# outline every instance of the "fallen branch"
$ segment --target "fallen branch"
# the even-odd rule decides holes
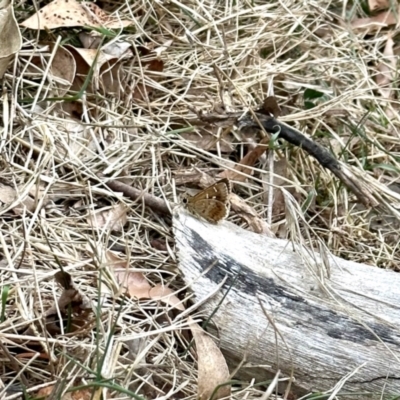
[[[352,173],[348,167],[334,158],[329,151],[317,143],[308,138],[297,130],[274,118],[261,113],[253,113],[256,118],[247,115],[243,116],[243,113],[236,113],[218,114],[212,113],[206,114],[193,110],[204,123],[214,124],[218,126],[223,126],[236,125],[240,127],[247,127],[260,128],[260,123],[267,132],[278,135],[278,139],[283,139],[296,146],[301,148],[318,161],[324,167],[328,169],[348,187],[356,196],[360,202],[366,206],[376,207],[379,203],[369,191],[367,185],[363,185]]]
[[[169,204],[165,201],[157,197],[151,195],[145,192],[130,186],[121,182],[117,180],[110,180],[108,181],[104,180],[105,185],[106,185],[115,192],[122,192],[126,196],[135,201],[139,200],[143,200],[145,205],[156,213],[169,216],[171,215],[171,209]],[[102,179],[105,178],[98,176]]]
[[[173,224],[180,270],[199,303],[216,290],[222,281],[226,280],[219,292],[202,305],[202,311],[208,316],[212,315],[212,323],[216,325],[220,346],[233,369],[244,359],[253,366],[249,369],[241,368],[241,373],[263,381],[280,370],[288,377],[293,373],[296,380],[294,384],[300,394],[315,391],[331,390],[342,378],[348,377],[340,394],[351,393],[351,399],[378,399],[400,394],[400,332],[400,275],[392,271],[384,270],[334,257],[326,258],[305,248],[301,249],[284,240],[270,238],[244,230],[226,221],[218,225],[207,224],[177,209],[173,218]]]

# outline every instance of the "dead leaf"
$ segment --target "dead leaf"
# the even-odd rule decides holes
[[[219,174],[219,178],[228,178],[228,179],[242,182],[246,180],[248,177],[252,176],[253,170],[248,167],[253,167],[255,163],[268,148],[269,137],[264,137],[260,142],[254,149],[247,153],[245,157],[235,166],[234,170],[226,170]]]
[[[246,221],[253,232],[265,235],[274,238],[275,236],[268,224],[264,219],[259,217],[255,210],[251,207],[243,200],[238,196],[234,194],[230,194],[230,202],[232,210],[236,213],[243,219]]]
[[[113,41],[113,42],[103,47],[103,49],[104,53],[115,58],[119,59],[123,57],[132,57],[133,55],[132,51],[127,51],[131,49],[132,45],[131,43],[124,41]],[[128,52],[129,54],[126,53]]]
[[[150,298],[153,300],[159,300],[181,311],[185,310],[185,309],[180,300],[174,293],[175,293],[173,290],[167,287],[161,285],[157,285],[151,289],[150,292]]]
[[[11,187],[0,183],[0,202],[7,206],[12,205],[10,204],[16,203],[12,209],[12,211],[17,215],[22,215],[25,209],[30,212],[34,211],[35,207],[35,201],[27,194],[20,198],[21,194],[17,193],[17,191]]]
[[[100,85],[102,88],[104,93],[110,94],[114,94],[114,96],[119,98],[121,94],[125,92],[125,84],[123,83],[125,80],[124,70],[121,67],[121,63],[116,60],[115,58],[114,62],[109,61],[102,65],[100,69],[99,77]]]
[[[87,2],[78,3],[76,0],[55,0],[39,10],[39,13],[36,13],[20,24],[31,29],[54,29],[64,27],[88,26],[101,28],[120,29],[131,24],[131,21],[118,19],[109,15],[99,8],[96,4]]]
[[[92,31],[88,32],[79,32],[78,36],[83,46],[83,48],[88,49],[98,49],[100,45],[102,40],[102,36],[99,32],[95,31]]]
[[[159,56],[164,52],[172,45],[173,41],[171,40],[166,40],[163,45],[153,49],[153,51],[157,57],[161,57]]]
[[[354,19],[351,23],[352,28],[357,29],[362,29],[360,28],[366,29],[370,31],[376,30],[388,26],[397,24],[398,19],[397,17],[400,6],[396,13],[392,11],[386,11],[379,14],[373,17],[365,18]]]
[[[106,253],[107,265],[111,267],[114,276],[116,281],[124,290],[127,293],[133,298],[159,300],[177,309],[182,311],[185,309],[178,297],[175,295],[173,290],[169,288],[159,284],[153,287],[149,283],[141,272],[129,270],[129,264],[127,259],[122,259],[115,253],[109,250]]]
[[[97,147],[94,139],[89,130],[79,121],[71,118],[65,117],[62,122],[62,126],[58,129],[62,132],[65,132],[65,141],[68,146],[57,145],[57,147],[59,154],[78,159],[82,161],[88,158],[92,158],[97,151]]]
[[[278,104],[277,100],[275,96],[268,96],[268,97],[264,99],[263,104],[262,111],[267,115],[271,115],[276,118],[280,116],[281,114],[281,110]]]
[[[55,304],[46,311],[45,316],[47,332],[53,335],[61,333],[59,322],[58,312],[60,312],[62,316],[66,316],[66,311],[70,305],[72,308],[70,332],[75,332],[79,330],[83,327],[88,324],[89,318],[92,311],[92,304],[90,300],[79,288],[73,281],[71,276],[68,272],[60,271],[54,275],[56,281],[62,286],[63,290],[57,301],[57,306]]]
[[[370,0],[368,1],[369,9],[371,12],[382,9],[386,9],[389,8],[390,5],[388,0]]]
[[[57,89],[53,96],[62,97],[67,93],[71,86],[73,82],[76,72],[76,64],[74,58],[71,53],[65,47],[59,46],[57,49],[54,57],[51,64],[49,78],[53,80],[57,83]]]
[[[192,322],[190,326],[196,346],[196,348],[198,359],[198,394],[197,398],[200,400],[209,400],[212,395],[212,400],[216,400],[225,397],[229,397],[231,393],[231,385],[225,385],[221,387],[214,393],[216,387],[229,381],[229,370],[226,362],[220,350],[210,336],[196,323]]]
[[[59,388],[57,385],[51,385],[41,389],[38,391],[36,397],[39,398],[43,398],[43,400],[47,400],[47,397],[54,398],[60,398],[60,400],[89,400],[93,399],[93,388],[85,388],[64,393],[61,397],[55,396],[56,394],[61,395],[61,393],[56,393]]]
[[[98,210],[93,213],[89,214],[88,221],[91,226],[96,229],[101,229],[106,228],[115,231],[122,231],[124,227],[127,222],[127,208],[124,204],[120,203],[111,207],[107,207],[100,210]]]
[[[394,43],[391,37],[389,37],[386,43],[385,48],[383,53],[383,57],[385,61],[380,63],[377,68],[379,72],[376,77],[376,82],[379,87],[379,91],[383,98],[387,99],[391,99],[391,85],[393,81],[395,75],[397,71],[396,69],[397,59],[393,52]]]
[[[150,297],[149,294],[152,287],[141,272],[130,271],[128,261],[119,257],[112,251],[108,250],[106,253],[107,265],[112,268],[112,272],[117,282],[124,291],[128,293],[132,298],[142,299]]]
[[[11,1],[6,0],[0,3],[0,44],[1,42],[0,51],[0,79],[2,78],[8,67],[10,61],[14,54],[19,51],[22,45],[22,38],[14,14],[13,5]]]
[[[143,59],[140,60],[144,73],[144,78],[151,78],[155,81],[160,80],[160,74],[152,74],[152,72],[159,73],[163,71],[164,65],[163,61],[157,57],[155,53],[146,48],[140,45],[137,50]],[[150,94],[154,88],[146,84],[142,81],[143,82],[138,82],[133,92],[133,98],[137,100],[142,100],[147,99]]]

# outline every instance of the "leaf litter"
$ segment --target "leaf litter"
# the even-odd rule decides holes
[[[328,147],[334,140],[335,152],[357,169],[366,164],[368,173],[385,188],[396,182],[398,167],[397,114],[380,105],[387,101],[396,109],[398,86],[393,72],[397,41],[391,31],[396,23],[396,12],[382,2],[369,3],[374,15],[366,16],[361,9],[335,11],[327,0],[320,2],[318,8],[291,0],[284,9],[280,3],[225,4],[187,2],[183,11],[178,5],[109,3],[95,4],[56,0],[37,12],[24,1],[15,12],[24,36],[24,45],[13,63],[6,59],[2,110],[4,125],[0,147],[2,174],[1,207],[1,293],[10,293],[4,304],[4,321],[0,321],[0,334],[12,351],[23,343],[22,327],[31,326],[28,342],[35,345],[31,357],[19,360],[29,381],[27,393],[36,393],[41,385],[50,384],[51,368],[36,361],[35,351],[56,361],[52,348],[57,349],[57,369],[70,387],[80,385],[80,377],[91,383],[98,354],[105,354],[102,366],[115,380],[114,393],[122,393],[121,386],[144,395],[144,380],[156,396],[207,397],[230,377],[217,341],[204,331],[194,330],[195,351],[184,352],[189,347],[187,333],[194,325],[179,317],[184,305],[191,304],[191,292],[180,280],[168,219],[149,211],[141,197],[132,200],[110,189],[97,175],[106,171],[113,178],[125,177],[133,187],[171,202],[190,187],[200,187],[228,170],[235,182],[230,220],[266,235],[279,230],[281,238],[288,234],[285,200],[277,194],[289,186],[304,209],[309,225],[301,225],[300,238],[307,229],[310,246],[325,241],[336,255],[389,268],[400,269],[395,247],[368,229],[367,209],[355,209],[352,194],[299,149],[279,142],[273,152],[257,130],[246,133],[218,123],[200,127],[193,108],[206,112],[228,107],[227,111],[261,107],[271,87],[283,112],[279,119],[293,125]],[[88,324],[62,335],[58,311],[47,331],[36,323],[55,307],[67,318],[69,306],[76,304]],[[144,345],[139,370],[129,367],[124,339],[140,337]],[[3,57],[15,54],[20,46],[11,4],[4,5],[14,46]],[[74,285],[71,293],[52,279],[60,264],[67,270]],[[263,390],[242,383],[232,398],[260,397]],[[18,377],[8,374],[0,391],[0,398],[14,398],[7,389]],[[86,315],[81,308],[83,295],[92,303],[101,300],[98,310]],[[76,375],[63,374],[72,356]],[[277,159],[286,161],[290,167],[280,174]],[[38,41],[37,30],[42,34],[51,45]],[[92,71],[88,87],[76,97]],[[272,206],[272,227],[265,217]],[[311,91],[322,95],[310,100],[306,95]],[[218,396],[229,395],[227,385]],[[179,134],[188,127],[194,134]],[[374,231],[383,229],[373,220]],[[99,283],[100,274],[111,275]],[[317,193],[316,199],[306,197],[311,192]],[[342,15],[352,16],[342,24]],[[63,38],[56,47],[57,35]],[[342,229],[347,235],[334,234]]]
[[[100,7],[93,3],[87,2],[80,3],[74,0],[55,0],[40,9],[38,13],[31,16],[20,24],[23,26],[32,29],[49,29],[87,26],[100,28],[103,27],[110,29],[121,29],[131,24],[132,21],[119,19],[109,15],[103,11]]]

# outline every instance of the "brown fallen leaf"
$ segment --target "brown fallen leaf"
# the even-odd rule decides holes
[[[124,204],[120,203],[111,207],[107,207],[89,214],[88,221],[91,226],[96,229],[103,229],[103,228],[118,232],[123,230],[123,228],[127,222],[127,208]]]
[[[6,206],[10,206],[14,203],[12,210],[16,215],[22,215],[26,210],[32,212],[35,208],[35,201],[28,193],[26,194],[19,193],[14,189],[10,186],[0,183],[0,203],[2,203]],[[23,191],[23,188],[20,188],[21,192]]]
[[[262,218],[259,217],[255,210],[251,207],[243,200],[238,196],[234,194],[230,194],[230,199],[231,209],[237,213],[240,217],[246,221],[250,228],[253,232],[265,235],[269,237],[275,237],[275,236],[267,222]]]
[[[68,272],[60,271],[54,275],[56,282],[64,289],[57,301],[57,305],[55,304],[46,311],[45,316],[47,333],[54,335],[61,333],[59,322],[58,311],[60,311],[61,315],[65,316],[69,306],[72,306],[70,332],[75,332],[79,330],[90,322],[89,316],[92,312],[92,304],[90,300],[79,288],[73,281],[71,276]],[[29,334],[29,327],[27,332],[24,334]]]
[[[121,68],[121,63],[116,59],[103,64],[100,69],[99,75],[99,79],[100,85],[104,93],[111,94],[115,96],[113,97],[119,98],[121,94],[125,92],[126,87],[124,83],[125,79],[125,73],[123,68]]]
[[[174,294],[174,290],[159,284],[155,286],[150,290],[150,298],[154,300],[159,300],[181,311],[185,310],[185,308],[182,304],[178,297]]]
[[[399,11],[400,7],[395,14],[393,11],[386,11],[379,14],[373,17],[363,18],[356,19],[351,22],[351,27],[355,29],[360,29],[362,28],[371,31],[375,30],[392,25],[397,24]]]
[[[59,97],[63,97],[67,93],[71,86],[73,82],[76,72],[76,64],[73,56],[69,50],[62,46],[59,46],[56,51],[50,67],[50,73],[49,77],[52,81],[56,83],[58,89],[52,95]]]
[[[264,137],[260,142],[254,149],[247,153],[245,157],[235,166],[234,170],[226,170],[220,173],[219,176],[221,178],[227,178],[231,180],[242,182],[252,175],[253,171],[251,167],[253,167],[255,163],[268,148],[269,137]]]
[[[389,8],[390,5],[389,0],[370,0],[368,1],[369,9],[372,12],[378,10],[386,9]]]
[[[282,112],[278,104],[277,100],[275,96],[269,96],[264,99],[262,108],[262,112],[266,114],[267,115],[271,115],[276,118],[280,116]]]
[[[60,388],[60,385],[51,385],[41,389],[37,392],[36,397],[45,400],[50,396],[50,399],[54,398],[58,398],[61,400],[93,400],[93,394],[94,388],[85,388],[64,393],[61,397],[61,393],[57,393]]]
[[[18,25],[15,19],[12,1],[6,0],[0,3],[0,44],[1,42],[0,51],[0,79],[2,78],[14,54],[19,51],[22,45],[22,40]]]
[[[130,297],[140,299],[146,299],[159,300],[181,311],[185,309],[181,302],[172,289],[159,284],[155,286],[150,285],[150,284],[142,273],[138,271],[129,271],[129,263],[127,259],[120,258],[117,254],[109,250],[106,253],[107,266],[110,266],[115,279],[118,284]]]
[[[221,387],[215,392],[216,387],[229,381],[229,370],[224,357],[212,338],[196,323],[192,322],[190,327],[196,346],[196,350],[198,358],[198,393],[197,398],[200,400],[209,400],[212,395],[212,400],[216,400],[225,397],[229,397],[231,393],[231,386],[228,384]],[[188,321],[192,321],[190,316]]]
[[[109,15],[99,8],[95,3],[85,2],[80,3],[75,0],[54,0],[39,10],[39,13],[36,13],[20,24],[31,29],[36,29],[40,30],[49,29],[53,29],[64,27],[89,26],[101,28],[120,29],[131,24],[131,21],[119,19]]]
[[[142,299],[150,297],[150,290],[152,287],[148,282],[143,274],[143,273],[129,270],[129,264],[127,259],[123,259],[113,252],[108,250],[105,255],[106,255],[107,265],[111,267],[112,272],[118,285],[123,289],[124,293],[128,293],[132,298]]]
[[[139,46],[137,50],[141,58],[140,62],[144,73],[143,80],[147,78],[151,78],[155,81],[159,80],[160,76],[158,73],[162,72],[164,68],[164,62],[158,58],[157,54],[143,46]],[[142,81],[139,81],[134,89],[133,94],[133,98],[137,100],[143,100],[147,98],[153,90],[152,86],[148,85]],[[151,74],[155,72],[157,74]]]

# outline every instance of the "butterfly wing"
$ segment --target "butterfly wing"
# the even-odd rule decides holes
[[[190,204],[188,204],[189,211],[203,218],[212,223],[216,223],[226,218],[229,214],[230,207],[229,206],[229,202],[222,202],[215,199],[206,198],[194,201]]]
[[[205,200],[214,199],[223,203],[228,202],[229,195],[231,192],[231,186],[230,181],[226,178],[223,179],[208,187],[192,197],[192,200],[196,202],[205,199]]]
[[[230,181],[226,178],[224,178],[195,195],[193,196],[184,196],[183,200],[185,205],[190,212],[203,218],[212,223],[216,223],[228,216],[230,207],[229,198],[231,191],[231,186]]]

